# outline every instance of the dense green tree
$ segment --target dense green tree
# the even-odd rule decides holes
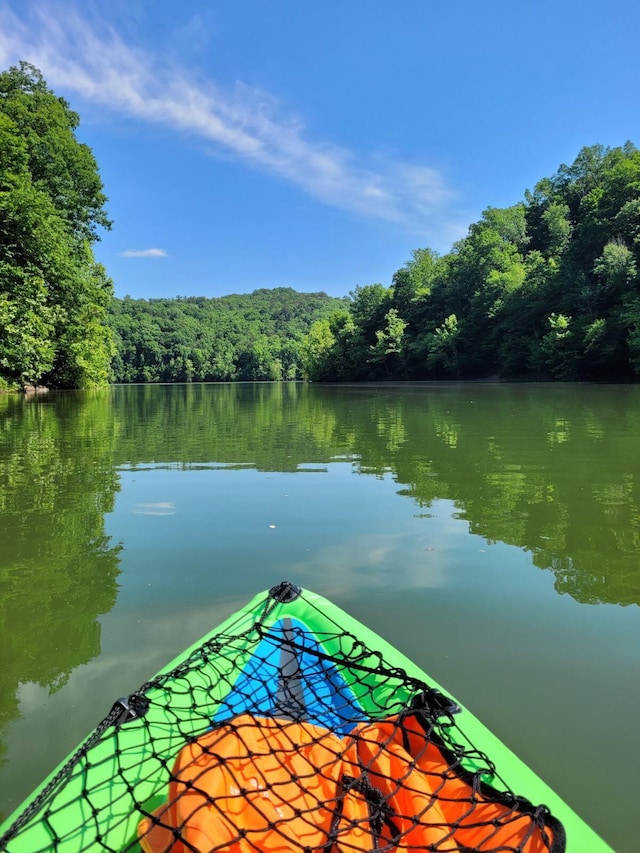
[[[407,322],[401,318],[396,308],[390,308],[384,318],[385,324],[383,328],[376,331],[376,342],[372,349],[371,362],[378,365],[388,375],[397,375],[402,372],[402,344]]]
[[[52,369],[55,351],[53,341],[54,326],[52,309],[47,304],[47,292],[43,279],[27,270],[0,263],[0,371],[10,376],[16,376],[21,382],[34,384]]]
[[[351,292],[349,309],[356,323],[365,333],[370,332],[375,339],[375,330],[381,327],[385,316],[391,306],[392,294],[390,289],[381,284],[377,283],[372,285],[358,286]]]
[[[606,244],[602,254],[596,261],[594,265],[594,272],[604,286],[612,290],[625,289],[637,277],[637,265],[632,251],[619,239],[613,239]]]
[[[562,165],[554,176],[540,180],[521,203],[502,209],[489,207],[448,255],[440,256],[426,249],[414,251],[411,260],[394,274],[390,289],[380,284],[357,288],[351,296],[352,329],[326,351],[327,361],[316,365],[315,374],[326,379],[433,378],[441,376],[570,379],[629,379],[640,375],[638,309],[640,293],[640,152],[630,142],[620,148],[589,147],[582,150],[572,165]],[[404,324],[392,359],[382,359],[387,342],[385,320],[391,307],[395,310],[394,323]]]
[[[336,338],[333,333],[328,318],[314,322],[304,341],[301,353],[305,374],[308,378],[318,381],[329,380],[336,377],[337,372],[336,357]]]
[[[631,143],[612,149],[596,146],[583,149],[574,161],[525,192],[524,201],[503,209],[489,207],[449,253],[441,256],[429,249],[417,249],[387,287],[380,283],[355,287],[347,300],[332,300],[324,294],[298,294],[288,287],[214,299],[112,300],[112,284],[94,260],[91,247],[100,227],[108,227],[101,182],[91,151],[75,139],[79,116],[49,90],[38,70],[24,63],[0,75],[0,384],[45,382],[70,387],[117,382],[272,380],[307,378],[318,380],[503,376],[560,379],[628,379],[640,375],[638,304],[640,300],[640,153]]]
[[[551,203],[542,214],[542,219],[548,231],[546,248],[548,253],[553,256],[558,256],[562,254],[567,247],[569,243],[573,229],[569,216],[569,208],[566,204],[560,203]]]
[[[92,151],[75,137],[80,119],[64,100],[51,92],[38,69],[24,62],[0,74],[0,374],[19,383],[43,382],[70,387],[104,384],[109,380],[112,345],[106,319],[113,288],[102,267],[95,263],[91,247],[99,227],[111,226],[104,209],[106,199]]]
[[[271,290],[261,289],[245,295],[234,295],[211,299],[201,297],[169,299],[135,300],[129,297],[111,302],[109,322],[114,336],[116,350],[112,366],[114,379],[118,382],[272,380],[294,380],[303,376],[303,357],[301,342],[316,321],[343,307],[343,301],[331,298],[323,293],[299,293],[290,288],[276,288]]]
[[[410,315],[420,300],[422,300],[429,295],[439,273],[439,255],[434,251],[427,249],[420,249],[412,252],[412,257],[408,263],[393,275],[393,292],[392,296],[393,304],[401,313]]]
[[[303,359],[304,375],[311,380],[388,378],[394,374],[401,373],[404,356],[403,339],[407,323],[393,304],[393,289],[379,284],[358,286],[351,293],[346,308],[342,306],[323,324],[315,324],[303,346]]]
[[[458,354],[458,342],[460,331],[456,314],[452,314],[443,321],[442,325],[427,335],[426,345],[427,349],[427,365],[438,373],[441,369],[445,375],[459,377],[460,373]]]

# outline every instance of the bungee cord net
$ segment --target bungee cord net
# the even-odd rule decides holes
[[[240,618],[235,628],[206,640],[170,671],[161,673],[129,697],[116,703],[108,716],[0,836],[0,850],[9,853],[83,853],[87,851],[136,851],[146,853],[256,853],[354,853],[409,850],[443,853],[562,853],[565,848],[565,830],[544,806],[536,806],[508,789],[490,759],[466,740],[457,723],[458,707],[449,698],[382,659],[382,655],[336,624],[313,634],[301,620],[289,617],[273,620],[274,608],[297,590],[286,582],[272,589],[259,616]]]

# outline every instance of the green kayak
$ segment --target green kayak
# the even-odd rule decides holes
[[[604,853],[611,849],[565,802],[472,715],[417,666],[381,638],[323,597],[284,582],[258,596],[179,656],[128,698],[117,701],[105,719],[0,828],[0,850],[10,853],[105,851],[141,851],[145,853],[277,852],[330,853],[409,850],[492,853]]]

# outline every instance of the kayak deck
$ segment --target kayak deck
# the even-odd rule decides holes
[[[0,849],[9,853],[108,851],[238,851],[340,851],[381,850],[494,851],[604,853],[610,849],[537,775],[404,655],[327,600],[285,582],[258,596],[170,664],[126,700],[121,700],[95,731],[0,829]]]

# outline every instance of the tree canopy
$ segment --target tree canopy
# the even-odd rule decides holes
[[[300,293],[290,288],[258,289],[250,294],[225,296],[220,298],[189,297],[150,300],[125,298],[113,300],[110,311],[110,321],[117,349],[113,362],[113,376],[116,382],[220,381],[245,380],[294,380],[302,377],[301,341],[309,331],[313,322],[332,313],[345,303],[321,293]]]
[[[442,256],[428,249],[417,250],[407,264],[395,273],[390,287],[377,284],[356,288],[347,307],[313,327],[304,345],[306,375],[315,380],[502,377],[570,380],[589,379],[612,380],[637,378],[640,373],[640,151],[630,143],[620,148],[585,147],[571,166],[562,165],[554,176],[540,180],[521,202],[503,209],[489,207],[450,252]]]
[[[75,387],[103,384],[109,380],[112,343],[105,316],[114,291],[103,267],[95,262],[91,246],[98,238],[98,229],[111,227],[104,206],[106,201],[96,162],[90,149],[75,138],[80,119],[63,98],[57,97],[48,87],[41,74],[34,66],[24,62],[0,74],[0,378],[5,384],[45,382],[54,386]]]

